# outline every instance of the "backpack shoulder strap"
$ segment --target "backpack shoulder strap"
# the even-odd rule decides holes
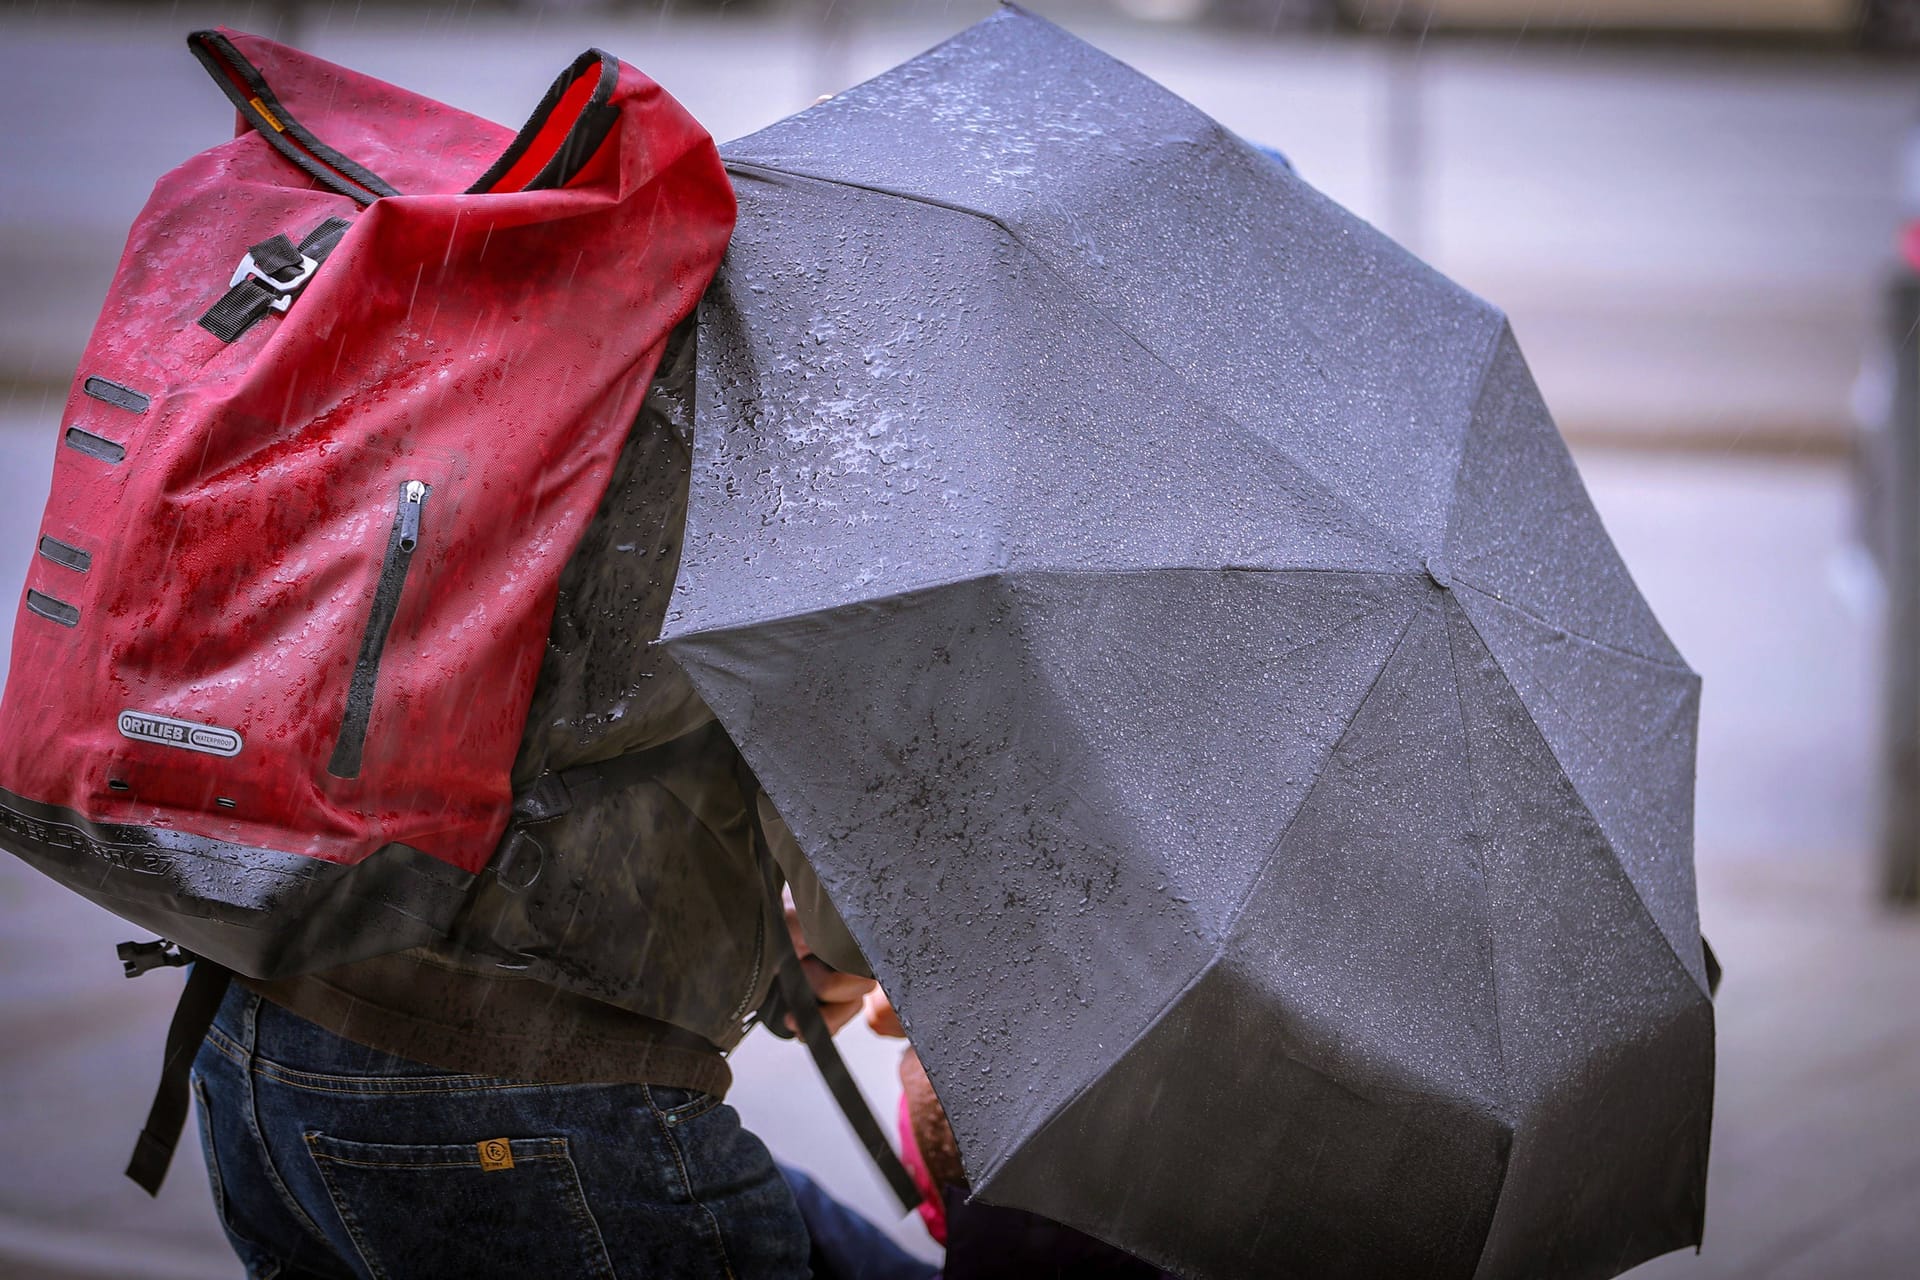
[[[776,964],[774,989],[758,1017],[772,1034],[787,1038],[780,1015],[790,1014],[825,1084],[872,1160],[906,1211],[913,1211],[923,1199],[910,1174],[886,1138],[885,1133],[834,1044],[785,926],[780,875],[759,816],[756,800],[761,788],[742,762],[742,785],[752,828],[755,850],[771,907],[769,928]]]
[[[191,969],[168,1031],[161,1077],[147,1121],[138,1139],[125,1175],[156,1197],[169,1168],[190,1108],[189,1072],[201,1044],[206,1037],[233,975],[225,968],[205,958],[191,957]],[[134,959],[127,959],[128,946],[122,947],[130,978],[142,971]],[[129,944],[137,950],[142,944]]]

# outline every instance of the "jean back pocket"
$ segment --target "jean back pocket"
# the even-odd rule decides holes
[[[614,1277],[613,1268],[598,1226],[591,1214],[565,1137],[500,1137],[447,1145],[365,1143],[309,1131],[304,1138],[333,1205],[369,1272],[379,1280],[458,1276],[466,1280],[525,1280],[537,1276]]]

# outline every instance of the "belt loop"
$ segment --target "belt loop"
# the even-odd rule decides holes
[[[242,1009],[241,1014],[242,1047],[246,1057],[246,1071],[251,1074],[257,1053],[257,1021],[261,998],[252,990],[242,987],[241,992]]]

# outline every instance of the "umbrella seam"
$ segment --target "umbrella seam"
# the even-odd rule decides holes
[[[1445,556],[1451,545],[1455,519],[1458,509],[1460,479],[1464,468],[1468,441],[1497,356],[1501,337],[1510,331],[1510,324],[1504,313],[1496,310],[1486,344],[1486,349],[1471,396],[1467,399],[1464,420],[1460,428],[1459,451],[1455,459],[1452,479],[1447,494],[1447,510],[1440,527],[1439,538],[1441,554]]]
[[[1444,609],[1441,620],[1446,633],[1450,672],[1463,745],[1464,767],[1467,775],[1469,803],[1468,822],[1473,826],[1472,798],[1475,794],[1476,772],[1474,765],[1472,740],[1465,711],[1459,659],[1452,627],[1447,625]],[[1496,1048],[1499,1058],[1503,1087],[1509,1078],[1501,1020],[1500,986],[1498,965],[1489,954],[1489,969],[1493,990]],[[1495,921],[1487,885],[1488,876],[1484,853],[1476,831],[1472,846],[1480,876],[1487,914],[1487,924],[1490,952],[1493,945]],[[1506,1090],[1506,1113],[1502,1118],[1513,1124],[1511,1092]]]
[[[1696,978],[1678,948],[1649,906],[1640,887],[1619,859],[1612,837],[1600,820],[1592,804],[1574,781],[1570,770],[1551,741],[1532,718],[1530,710],[1527,721],[1568,784],[1580,807],[1602,837],[1613,865],[1626,885],[1647,922],[1662,941],[1689,983],[1711,1004],[1712,996],[1700,978]],[[1463,608],[1460,613],[1494,662],[1501,677],[1522,707],[1526,706],[1506,668],[1506,664],[1474,623],[1470,614]]]
[[[1658,658],[1576,631],[1553,621],[1508,599],[1486,586],[1479,584],[1455,570],[1452,574],[1452,582],[1468,588],[1499,605],[1519,613],[1556,632],[1613,654],[1667,670],[1698,676],[1685,662]]]
[[[1486,1231],[1476,1255],[1472,1275],[1478,1276],[1490,1245],[1511,1172],[1512,1138],[1519,1125],[1514,1117],[1509,1068],[1505,1051],[1498,961],[1493,953],[1496,922],[1491,902],[1485,858],[1475,831],[1474,851],[1481,875],[1490,953],[1488,970],[1493,993],[1495,1038],[1504,1100],[1502,1119],[1509,1127],[1509,1141],[1502,1155],[1500,1179],[1488,1217]],[[1461,732],[1468,784],[1469,823],[1474,825],[1473,798],[1477,793],[1471,732],[1468,727],[1461,681],[1461,668],[1453,629],[1443,612],[1442,622],[1446,630],[1450,668]]]
[[[720,637],[735,633],[759,629],[776,623],[789,623],[821,618],[852,607],[864,608],[899,602],[917,595],[1004,577],[1132,577],[1167,573],[1242,574],[1268,576],[1299,574],[1324,574],[1372,578],[1398,578],[1425,583],[1429,576],[1423,572],[1410,570],[1373,570],[1310,566],[1297,567],[1217,566],[1192,565],[1188,566],[1150,566],[1128,569],[1071,568],[1014,570],[996,569],[918,584],[885,594],[771,617],[760,617],[670,634],[666,627],[656,643],[672,646],[699,638]]]
[[[1364,708],[1374,695],[1389,668],[1399,653],[1421,610],[1416,606],[1404,624],[1392,647],[1329,749],[1320,768],[1307,788],[1293,815],[1270,844],[1259,871],[1251,880],[1222,929],[1223,938],[1234,933],[1251,902],[1258,885],[1272,865],[1301,810],[1305,808]]]
[[[1022,235],[998,215],[928,195],[755,162],[722,158],[727,170],[771,174],[864,191],[881,196],[935,207],[984,220],[999,230],[1058,281],[1060,285],[1169,374],[1200,404],[1213,410],[1243,433],[1255,435],[1243,422],[1203,394],[1163,356],[1077,286],[1048,259],[1031,246]],[[1274,452],[1288,461],[1328,497],[1380,538],[1385,549],[1406,554],[1415,553],[1374,517],[1288,451],[1267,440]]]
[[[1486,358],[1480,369],[1474,392],[1469,403],[1467,419],[1462,429],[1460,453],[1456,460],[1453,483],[1448,495],[1448,510],[1441,534],[1442,553],[1451,564],[1451,552],[1455,531],[1454,519],[1458,509],[1460,478],[1464,470],[1467,448],[1467,437],[1471,432],[1494,365],[1499,360],[1501,339],[1508,338],[1524,370],[1525,362],[1519,351],[1518,339],[1512,334],[1511,321],[1503,312],[1496,311],[1498,323],[1493,326],[1490,334]],[[1676,659],[1659,658],[1618,647],[1549,622],[1544,618],[1528,613],[1539,622],[1603,648],[1615,649],[1627,655],[1660,665],[1675,666],[1689,670],[1675,648]],[[1512,607],[1517,608],[1491,589],[1460,575],[1457,566],[1452,566],[1452,581],[1461,583]],[[1656,618],[1648,616],[1655,630],[1671,649],[1675,647]],[[1549,429],[1558,433],[1535,384],[1534,397],[1546,415]],[[1578,481],[1575,465],[1576,483],[1585,495],[1584,486]]]
[[[1213,954],[1180,989],[1166,999],[1130,1040],[1135,1045],[1151,1034],[1187,994],[1219,966],[1225,956],[1223,946],[1217,943]],[[1390,667],[1419,613],[1417,608],[1410,615],[1395,642],[1328,751],[1327,760],[1331,760]],[[1293,823],[1291,818],[1270,844],[1268,852],[1222,929],[1222,939],[1231,935],[1273,862]],[[1097,1074],[1082,1083],[1052,1112],[1024,1146],[1029,1145],[1070,1110],[1098,1084],[1103,1075]],[[977,1185],[984,1188],[1005,1168],[1019,1147],[981,1172]],[[1365,1097],[1319,1069],[1290,1055],[1286,1057],[1357,1097]],[[1304,808],[1325,772],[1324,764],[1304,793],[1294,817]]]

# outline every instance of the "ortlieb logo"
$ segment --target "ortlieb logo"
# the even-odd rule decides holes
[[[241,736],[231,729],[189,722],[149,713],[125,711],[119,715],[118,727],[121,734],[133,740],[231,757],[239,753],[243,745]]]

